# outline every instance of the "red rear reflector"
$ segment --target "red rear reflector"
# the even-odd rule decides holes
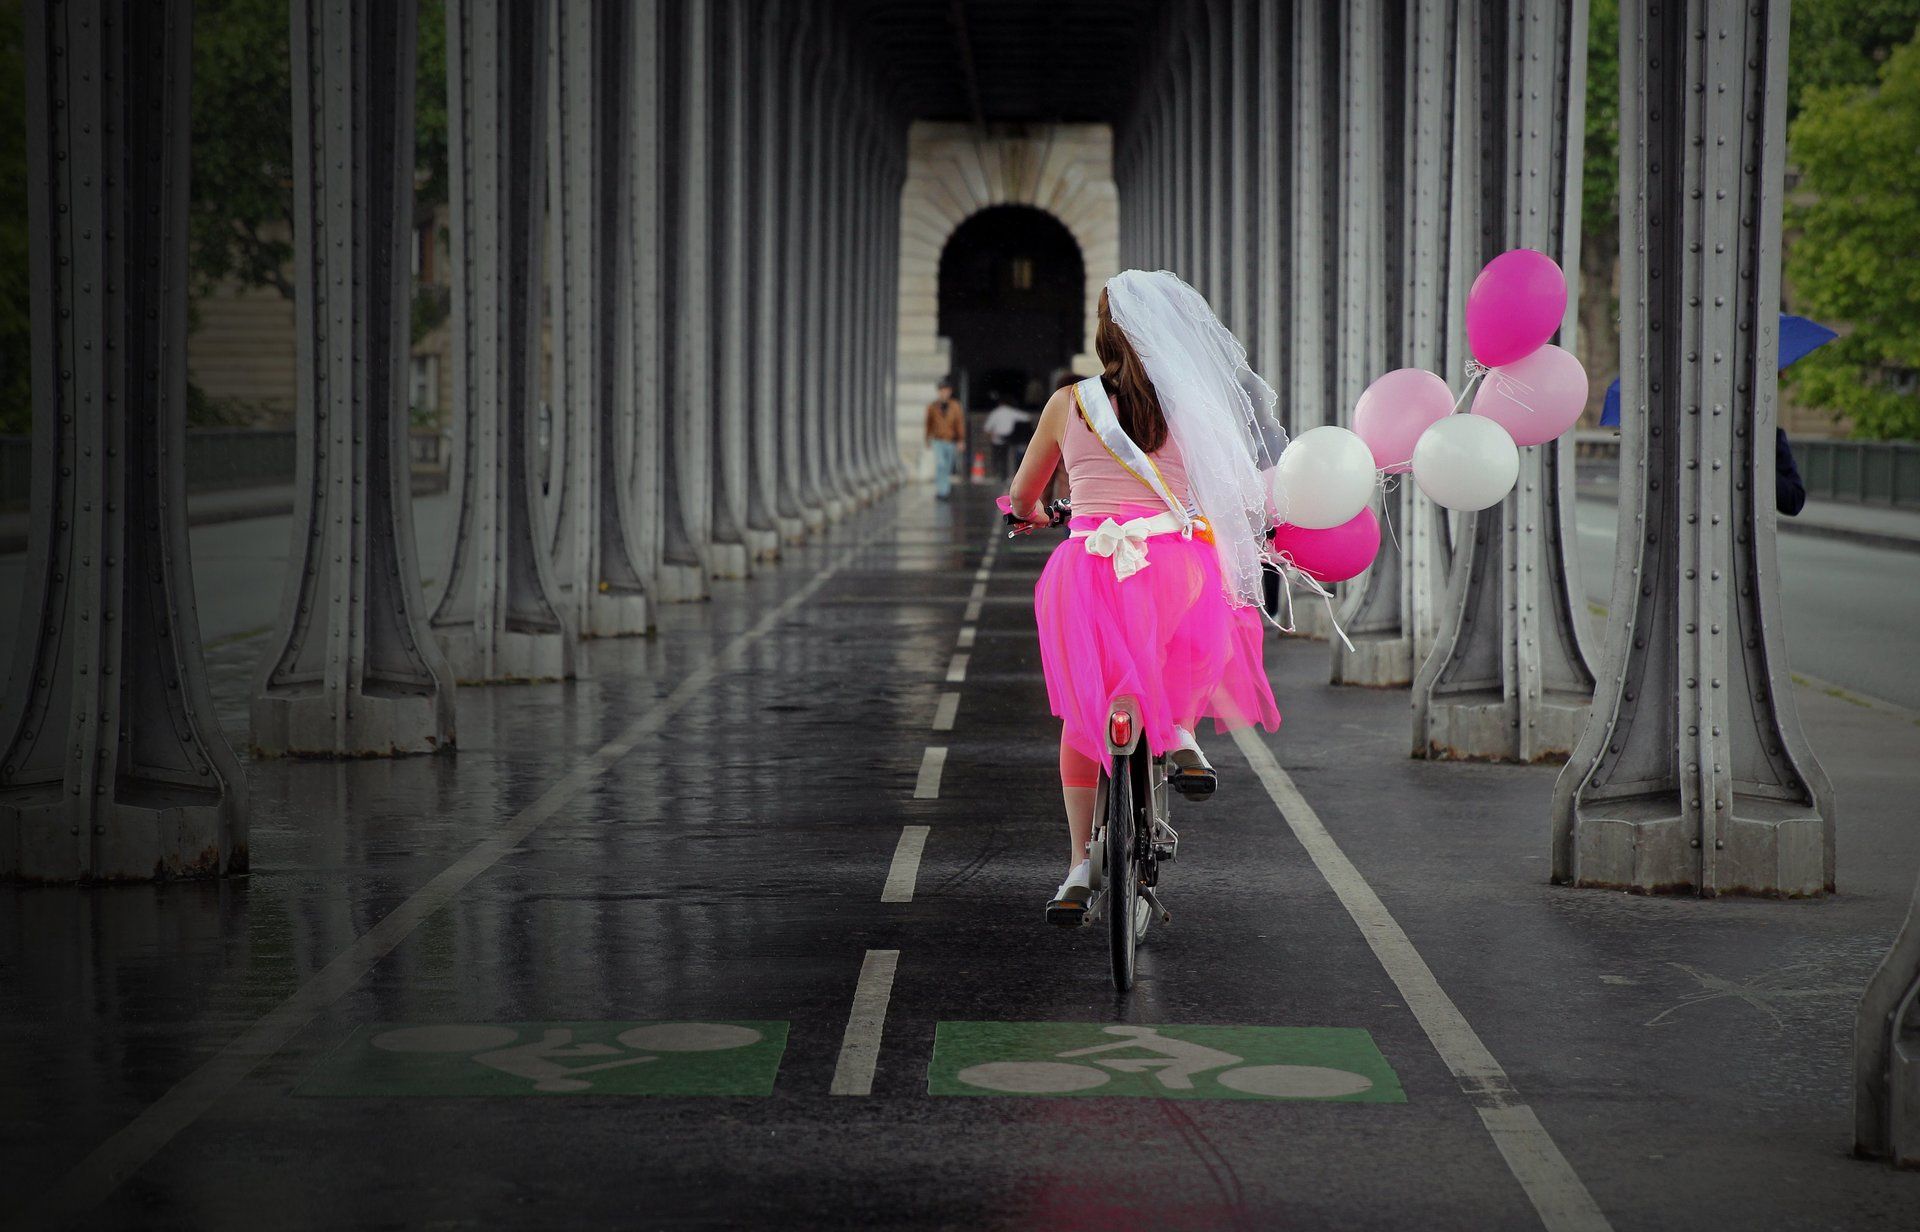
[[[1132,720],[1129,713],[1122,711],[1115,711],[1110,716],[1110,741],[1113,745],[1122,746],[1130,743],[1132,736]]]

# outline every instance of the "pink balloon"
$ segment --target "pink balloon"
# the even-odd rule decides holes
[[[1466,327],[1470,349],[1481,364],[1494,368],[1519,360],[1545,344],[1561,325],[1567,302],[1567,285],[1561,268],[1545,254],[1529,249],[1515,249],[1500,255],[1486,265],[1469,289],[1466,310]]]
[[[1363,392],[1356,405],[1351,428],[1369,447],[1377,469],[1390,473],[1407,472],[1415,444],[1427,427],[1453,411],[1454,398],[1445,381],[1435,373],[1415,368],[1399,368],[1376,379]]]
[[[1508,431],[1517,446],[1538,445],[1555,439],[1574,425],[1589,396],[1588,378],[1578,358],[1556,345],[1546,344],[1517,361],[1491,369],[1484,379],[1471,408],[1472,413],[1494,420]]]
[[[1274,550],[1284,554],[1302,571],[1324,583],[1349,580],[1368,568],[1378,552],[1381,540],[1381,526],[1372,508],[1368,507],[1348,522],[1327,529],[1310,529],[1283,524],[1274,531]]]

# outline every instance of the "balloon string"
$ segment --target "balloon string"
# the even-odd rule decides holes
[[[1467,368],[1467,383],[1453,406],[1454,413],[1459,413],[1462,407],[1491,370],[1475,361],[1469,361]]]
[[[1391,513],[1391,509],[1393,502],[1390,498],[1398,491],[1400,475],[1387,476],[1383,474],[1382,493],[1383,491],[1382,513],[1390,540],[1394,545],[1396,552],[1400,551]]]
[[[1326,608],[1330,625],[1349,653],[1354,652],[1354,647],[1338,621],[1333,608],[1333,595],[1321,582],[1296,564],[1288,551],[1281,550],[1270,555],[1269,560],[1277,566],[1286,607],[1285,624],[1269,613],[1268,618],[1281,632],[1296,633],[1292,586],[1297,583],[1310,592],[1321,597]]]
[[[1534,387],[1505,373],[1496,373],[1496,389],[1509,400],[1531,414],[1540,414],[1537,410],[1514,391],[1533,392]]]

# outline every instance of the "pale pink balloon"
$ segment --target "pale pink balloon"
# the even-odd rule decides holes
[[[1556,438],[1573,426],[1587,401],[1589,389],[1587,376],[1578,358],[1557,345],[1546,344],[1520,360],[1492,369],[1486,375],[1471,407],[1472,413],[1497,421],[1521,447],[1545,443]]]
[[[1481,364],[1494,368],[1517,361],[1546,343],[1561,325],[1569,295],[1562,270],[1548,255],[1529,249],[1515,249],[1499,255],[1485,266],[1470,288],[1466,308],[1466,327],[1470,349]]]
[[[1364,391],[1356,404],[1351,428],[1370,448],[1376,468],[1387,473],[1407,472],[1415,445],[1428,426],[1452,412],[1454,399],[1445,381],[1435,373],[1415,368],[1399,368],[1376,379]]]
[[[1276,528],[1273,541],[1275,551],[1284,553],[1299,569],[1323,583],[1345,581],[1357,576],[1371,565],[1380,548],[1381,528],[1377,517],[1370,505],[1346,523],[1326,529],[1310,529],[1284,524]]]

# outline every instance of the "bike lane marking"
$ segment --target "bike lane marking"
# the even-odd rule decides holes
[[[1139,1026],[1091,1023],[943,1022],[936,1023],[934,1050],[928,1066],[928,1093],[937,1096],[1130,1097],[1206,1100],[1300,1100],[1403,1103],[1407,1099],[1391,1066],[1363,1028],[1184,1025]]]
[[[950,662],[945,679],[946,683],[964,683],[970,658],[969,654],[963,652],[954,654]]]
[[[25,1213],[29,1223],[65,1226],[95,1207],[326,1009],[358,984],[372,968],[433,915],[647,739],[667,726],[686,705],[706,696],[721,671],[744,669],[746,653],[889,529],[883,522],[853,543],[793,593],[702,663],[615,739],[602,746],[393,909],[279,1003],[107,1139],[31,1203]]]
[[[919,868],[930,827],[926,825],[908,825],[903,827],[881,895],[881,903],[904,903],[912,901]]]
[[[942,694],[932,722],[932,729],[936,731],[951,731],[954,726],[961,695],[957,692],[947,692]]]
[[[829,1090],[832,1095],[870,1095],[885,1023],[885,1019],[900,950],[869,950],[865,954],[839,1056]]]
[[[961,649],[971,649],[974,645],[978,630],[974,624],[969,623],[961,627],[956,645]]]
[[[940,783],[948,749],[943,746],[928,746],[924,751],[914,795],[914,799],[938,799]]]
[[[772,1094],[787,1043],[788,1025],[785,1021],[468,1023],[384,1024],[359,1027],[299,1082],[293,1094],[305,1097],[506,1096],[622,1095],[629,1096],[766,1096]]]
[[[1472,1103],[1506,1163],[1550,1232],[1610,1232],[1611,1226],[1585,1186],[1505,1072],[1444,990],[1396,920],[1340,847],[1264,743],[1248,728],[1234,732],[1234,737],[1277,808],[1349,914],[1442,1059]]]

